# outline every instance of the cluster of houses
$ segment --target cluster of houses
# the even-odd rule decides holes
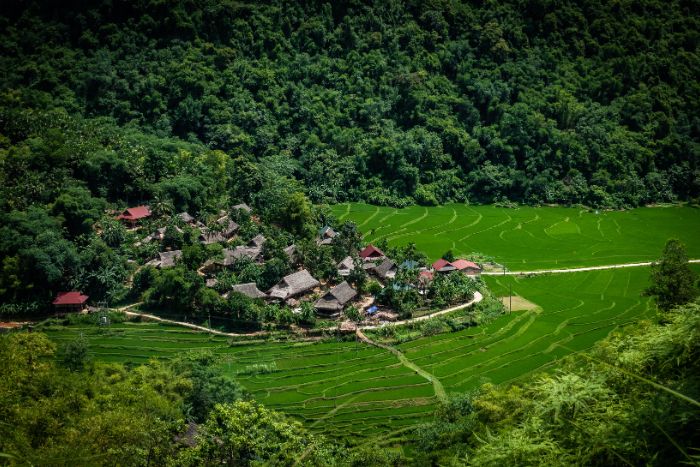
[[[415,261],[408,261],[398,264],[388,257],[378,248],[370,244],[359,252],[360,265],[367,272],[384,281],[392,280],[400,269],[419,270],[418,282],[425,288],[436,274],[460,272],[470,276],[478,276],[482,270],[476,263],[462,259],[451,261],[441,259],[432,264],[432,268],[420,267]],[[294,307],[304,296],[321,294],[321,283],[304,268],[284,277],[266,292],[259,290],[255,282],[235,285],[223,295],[226,299],[231,293],[239,293],[250,298],[281,302]],[[222,258],[209,260],[198,271],[207,278],[206,285],[213,288],[217,282],[213,276],[218,272],[234,265],[236,261],[245,258],[258,263],[263,263],[262,248],[267,239],[262,235],[257,235],[246,244],[224,249]],[[235,237],[239,226],[224,213],[216,220],[216,229],[210,229],[187,213],[177,214],[181,221],[200,230],[200,241],[204,244],[219,242],[227,243]],[[336,316],[357,297],[358,292],[345,280],[321,295],[314,303],[316,310],[322,314]],[[75,292],[61,292],[53,303],[57,311],[80,311],[85,310],[88,296]],[[182,250],[163,251],[146,264],[160,269],[173,267],[182,256]],[[138,206],[123,211],[117,218],[134,227],[141,220],[152,215],[147,206]],[[348,256],[337,264],[339,277],[348,277],[357,266],[352,256]],[[329,226],[320,229],[317,241],[318,245],[332,245],[338,234]],[[163,241],[167,228],[159,228],[140,242]],[[296,247],[292,245],[284,250],[291,260],[295,253]],[[233,207],[251,213],[251,208],[243,203]]]

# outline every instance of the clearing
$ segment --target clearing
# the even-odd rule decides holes
[[[538,309],[538,305],[520,296],[515,295],[511,297],[507,296],[499,297],[499,299],[504,305],[507,309],[511,308],[511,311],[524,311]]]

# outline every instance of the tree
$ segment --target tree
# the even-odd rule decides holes
[[[666,242],[661,259],[651,266],[651,285],[646,289],[645,293],[656,298],[659,308],[666,311],[678,305],[687,303],[698,295],[697,280],[696,274],[690,269],[684,243],[675,239],[671,239]]]
[[[313,221],[313,215],[310,202],[306,196],[301,192],[295,192],[288,198],[285,209],[282,213],[282,223],[290,232],[299,237],[304,238],[310,238],[313,234],[314,230]]]
[[[65,367],[73,371],[81,371],[90,360],[89,351],[89,345],[88,340],[81,335],[76,339],[66,344],[63,350],[63,363]]]
[[[289,421],[281,414],[267,409],[255,402],[246,402],[241,401],[230,404],[217,404],[206,421],[201,427],[197,445],[183,451],[178,459],[180,465],[219,465],[238,466],[261,465],[331,465],[335,463],[328,445],[323,439],[307,433],[299,422]]]
[[[216,404],[231,402],[242,399],[244,395],[244,391],[238,383],[223,374],[221,367],[217,365],[217,360],[211,351],[206,350],[202,351],[190,351],[177,356],[172,363],[175,372],[189,379],[192,383],[191,391],[185,397],[186,410],[188,414],[194,421],[201,423],[205,421],[207,416]]]

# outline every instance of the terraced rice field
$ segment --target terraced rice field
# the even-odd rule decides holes
[[[649,318],[655,313],[653,303],[649,298],[641,296],[641,292],[647,284],[648,268],[596,271],[534,277],[492,276],[485,279],[497,294],[507,295],[511,286],[514,293],[538,305],[538,309],[513,313],[503,317],[484,329],[477,329],[443,335],[404,344],[399,347],[408,358],[440,379],[448,392],[463,392],[474,388],[483,382],[502,383],[515,380],[536,371],[544,369],[570,353],[587,349],[615,329],[640,319]]]
[[[424,423],[431,418],[437,401],[432,383],[400,363],[396,356],[385,350],[354,342],[296,343],[229,343],[228,339],[156,324],[125,323],[111,326],[107,334],[96,327],[86,326],[57,327],[48,331],[50,337],[62,344],[82,333],[90,340],[92,352],[98,360],[140,363],[152,358],[170,358],[185,350],[209,349],[220,356],[224,370],[233,375],[259,400],[269,407],[288,413],[315,430],[360,442],[368,436],[400,436],[406,428]],[[513,276],[493,276],[485,279],[498,295],[506,295],[511,285],[514,293],[538,305],[538,309],[505,315],[488,325],[416,340],[397,346],[410,361],[440,380],[448,394],[470,390],[485,382],[502,383],[548,368],[565,355],[588,348],[618,327],[653,315],[653,302],[640,295],[648,280],[648,268],[635,268],[525,277]],[[270,365],[276,369],[270,373],[253,375],[245,370],[259,364]]]
[[[143,363],[152,358],[171,358],[184,351],[202,349],[208,349],[219,355],[223,369],[244,385],[254,396],[268,407],[283,411],[302,421],[313,429],[352,439],[360,439],[371,434],[386,433],[425,422],[432,414],[436,400],[432,384],[404,366],[388,351],[353,342],[293,343],[275,343],[267,342],[229,345],[227,338],[157,324],[137,323],[125,323],[112,326],[106,331],[95,326],[55,326],[45,331],[59,346],[76,338],[81,334],[89,339],[91,352],[96,360],[126,363]],[[271,365],[276,371],[266,374],[246,374],[254,365]]]
[[[632,210],[596,213],[574,208],[544,207],[522,207],[514,209],[456,204],[434,207],[413,207],[398,209],[355,203],[332,206],[333,213],[340,219],[354,221],[368,243],[385,239],[392,245],[401,245],[412,242],[432,260],[438,259],[449,248],[458,255],[477,252],[492,256],[511,270],[523,270],[604,265],[620,263],[650,261],[657,259],[662,248],[668,238],[678,238],[686,243],[691,258],[700,258],[700,244],[697,240],[700,229],[700,209],[688,207],[642,208]]]

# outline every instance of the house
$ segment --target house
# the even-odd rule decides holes
[[[425,295],[428,289],[434,278],[434,272],[426,270],[423,270],[419,273],[417,286],[420,294]]]
[[[479,276],[481,273],[481,269],[478,264],[474,263],[474,262],[462,259],[458,259],[454,261],[453,260],[452,264],[455,268],[457,270],[469,276]]]
[[[131,225],[131,227],[135,227],[138,221],[151,216],[151,212],[148,206],[143,205],[125,209],[121,214],[117,216],[117,220],[122,220]]]
[[[424,282],[430,282],[434,279],[434,275],[432,271],[424,270],[419,272],[419,281]]]
[[[68,292],[59,292],[52,303],[57,312],[79,312],[85,310],[87,307],[87,301],[89,297],[78,291],[72,291]]]
[[[265,298],[266,294],[258,289],[255,282],[233,285],[230,292],[224,294],[225,299],[229,297],[231,293],[239,293],[248,297],[252,299]]]
[[[225,242],[232,238],[239,229],[239,225],[235,222],[228,218],[228,216],[224,216],[216,221],[220,228],[215,231],[210,230],[206,227],[202,227],[200,230],[201,233],[199,238],[201,243],[210,244],[220,242]]]
[[[278,299],[283,301],[311,290],[321,284],[305,269],[289,275],[285,277],[268,291],[268,296],[274,299]]]
[[[221,259],[213,259],[207,260],[201,268],[203,272],[211,273],[224,267],[232,267],[236,261],[241,259],[246,258],[252,261],[259,261],[261,258],[261,248],[256,248],[244,246],[238,246],[232,249],[226,249],[222,250],[223,258]]]
[[[321,245],[328,245],[332,244],[337,234],[330,226],[325,226],[320,230],[318,244]]]
[[[343,281],[343,282],[329,290],[325,295],[315,302],[315,307],[319,312],[328,313],[336,313],[342,311],[347,303],[353,299],[357,295],[357,291],[353,288],[350,285],[347,281]]]
[[[444,273],[450,272],[456,269],[452,263],[446,260],[441,258],[433,263],[432,267],[435,272]]]
[[[196,224],[196,220],[193,216],[186,212],[182,212],[177,215],[182,222],[193,226]]]
[[[241,203],[236,205],[231,209],[236,210],[240,210],[250,213],[252,212],[252,208],[251,208],[245,203]]]
[[[370,244],[362,250],[359,254],[360,258],[366,261],[372,261],[384,258],[385,254],[381,250]]]
[[[176,260],[182,257],[182,250],[172,250],[174,251],[159,252],[159,258],[153,260],[147,263],[147,265],[150,265],[159,269],[174,267]]]
[[[354,261],[352,256],[346,256],[337,266],[339,276],[349,276],[351,272],[355,269]]]
[[[297,257],[297,251],[296,246],[293,244],[283,249],[284,252],[288,257],[291,262],[295,262]]]
[[[166,231],[167,231],[167,227],[161,227],[154,232],[143,239],[139,244],[148,243],[155,240],[161,242],[164,240]],[[182,234],[183,230],[176,226],[174,228],[178,233]]]
[[[387,280],[388,279],[393,279],[396,275],[398,268],[395,262],[388,258],[373,269],[374,273],[381,279]]]
[[[419,263],[417,261],[413,260],[406,260],[398,267],[403,270],[419,269],[420,267]]]
[[[261,234],[258,234],[249,241],[248,246],[253,247],[261,248],[264,243],[266,242],[266,238]]]

